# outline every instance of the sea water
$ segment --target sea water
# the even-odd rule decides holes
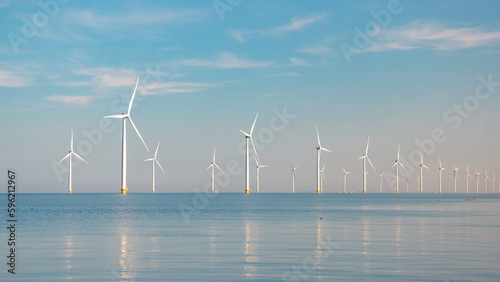
[[[396,280],[431,281],[499,281],[500,275],[500,199],[498,195],[477,195],[472,202],[466,194],[288,194],[189,194],[75,194],[17,194],[16,253],[16,274],[8,273],[7,257],[9,253],[7,221],[7,196],[3,198],[4,206],[1,210],[0,254],[3,262],[0,267],[0,281],[197,281],[278,280],[337,281],[347,280],[392,281]]]

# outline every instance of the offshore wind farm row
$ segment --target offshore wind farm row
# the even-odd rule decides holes
[[[120,194],[126,194],[128,189],[127,180],[127,120],[128,120],[149,153],[149,148],[134,123],[131,117],[131,112],[136,94],[139,81],[138,77],[126,114],[105,116],[104,118],[116,118],[122,120],[122,148],[121,171],[121,181]],[[250,193],[250,144],[252,148],[252,156],[255,161],[256,175],[256,193],[260,193],[260,169],[269,166],[261,164],[252,136],[258,117],[258,112],[248,133],[240,129],[245,138],[245,164],[244,193]],[[323,182],[327,182],[325,173],[326,161],[321,167],[321,151],[332,153],[332,151],[322,146],[318,126],[316,125],[317,148],[316,179],[316,193],[320,194],[323,193]],[[60,163],[67,159],[69,160],[68,193],[73,193],[72,181],[73,177],[73,156],[79,159],[88,165],[89,163],[74,151],[73,128],[71,130],[70,152],[58,162]],[[366,163],[367,160],[374,172],[377,172],[368,155],[370,139],[368,136],[366,148],[362,156],[357,159],[362,161],[362,193],[367,193],[367,175],[370,171]],[[399,184],[400,183],[399,172],[400,167],[407,172],[409,171],[400,160],[400,145],[398,144],[396,160],[392,166],[395,169],[394,180],[395,193],[400,193]],[[417,179],[417,193],[424,193],[423,183],[424,169],[431,170],[428,166],[424,164],[422,151],[420,151],[419,175]],[[157,158],[160,142],[159,140],[157,146],[154,156],[143,161],[152,161],[152,193],[155,193],[155,169],[157,164],[164,174],[165,172]],[[215,161],[216,157],[216,148],[214,149],[212,161],[207,170],[211,169],[211,193],[217,193],[215,185],[215,172],[216,167],[222,174],[224,172]],[[485,168],[484,179],[484,193],[488,194],[488,180],[491,180],[492,193],[495,194],[495,181],[498,180],[498,192],[500,195],[500,173],[495,179],[495,172],[490,179]],[[439,181],[438,190],[430,193],[442,193],[442,173],[447,169],[443,166],[439,156],[438,177]],[[345,169],[342,164],[343,176],[343,193],[353,193],[358,191],[347,191],[347,175],[351,173]],[[458,171],[460,167],[453,164],[453,182],[454,188],[453,192],[457,194],[457,187]],[[472,177],[467,162],[465,176],[466,188],[464,192],[469,195],[469,181]],[[295,182],[297,166],[290,164],[292,175],[291,193],[295,193]],[[479,194],[479,182],[482,171],[475,170],[476,180],[476,194]],[[381,194],[383,191],[383,179],[384,171],[380,175],[379,190]],[[406,185],[406,192],[409,193],[409,188],[410,176],[404,177]]]

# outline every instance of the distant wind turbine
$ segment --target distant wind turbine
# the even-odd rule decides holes
[[[364,154],[359,158],[357,159],[359,160],[363,159],[363,193],[366,193],[366,174],[367,176],[366,167],[366,160],[368,160],[372,168],[376,171],[368,156],[369,138],[368,136],[368,139],[366,149]]]
[[[157,155],[160,143],[160,141],[158,141],[157,149],[156,149],[154,157],[144,160],[145,161],[152,161],[152,193],[155,193],[155,163],[158,165],[165,175],[165,172],[161,165],[157,159]]]
[[[249,179],[249,141],[250,141],[254,150],[254,154],[257,161],[259,159],[258,158],[254,144],[252,137],[252,135],[254,128],[258,115],[258,113],[257,113],[249,134],[241,130],[239,131],[241,132],[245,135],[246,145],[245,166],[245,193],[249,194],[250,190]]]
[[[438,166],[439,174],[439,191],[440,195],[442,191],[442,171],[447,169],[443,168],[445,167],[442,167],[441,161],[439,156],[439,168]]]
[[[259,190],[260,182],[259,178],[260,176],[260,168],[268,167],[268,165],[263,165],[259,163],[257,163],[256,170],[256,192],[258,193],[261,191]]]
[[[383,187],[382,188],[383,184],[383,177],[384,173],[383,171],[380,175],[379,173],[380,179],[380,193],[382,193]]]
[[[485,170],[485,174],[484,176],[485,180],[484,182],[485,190],[485,194],[487,194],[487,180],[488,180],[490,179],[487,174],[487,170]]]
[[[469,167],[467,162],[466,177],[466,192],[468,195],[469,191],[469,178],[472,178],[471,174],[469,172]]]
[[[290,165],[290,166],[292,170],[292,193],[294,193],[295,181],[295,171],[298,167],[299,166],[295,167],[291,164]]]
[[[423,164],[423,160],[422,151],[420,151],[421,160],[420,169],[420,178],[419,176],[420,182],[419,181],[420,185],[420,193],[423,193],[423,168],[429,169],[429,167],[428,167]]]
[[[326,164],[325,162],[324,164],[321,170],[320,169],[321,178],[320,189],[320,193],[323,193],[323,181],[327,182],[326,181],[326,177],[324,173],[325,168]]]
[[[481,171],[477,172],[477,170],[475,170],[476,176],[476,194],[479,194],[478,185],[479,187],[479,176],[481,173]]]
[[[400,161],[400,146],[398,143],[398,145],[397,160],[396,158],[394,165],[391,167],[397,167],[395,168],[396,172],[396,193],[399,193],[399,166],[400,166],[406,171],[408,171]]]
[[[320,140],[318,127],[316,123],[317,136],[318,146],[316,147],[317,151],[317,177],[316,181],[317,187],[316,191],[317,193],[321,193],[321,186],[320,188],[321,183],[320,166],[320,161],[321,151],[332,152],[332,151],[321,146]]]
[[[346,177],[350,172],[345,170],[344,166],[342,166],[343,171],[344,175],[344,193],[346,193]]]
[[[137,128],[133,122],[130,115],[137,88],[138,86],[139,79],[138,77],[136,84],[132,97],[130,101],[128,109],[127,114],[116,115],[108,116],[103,117],[106,118],[122,118],[122,161],[121,165],[122,169],[121,177],[122,175],[121,184],[121,194],[125,194],[128,189],[127,182],[127,159],[126,126],[126,120],[128,120],[131,124],[140,138],[149,153],[149,150],[147,146],[139,132]]]
[[[456,195],[457,187],[457,172],[459,168],[459,167],[460,166],[456,167],[455,166],[453,163],[454,175],[454,192]]]
[[[421,180],[420,176],[416,179],[417,183],[417,193],[421,193],[421,183],[420,179]]]
[[[406,188],[407,193],[409,193],[409,181],[410,177],[406,177],[406,186],[407,190]]]
[[[495,194],[494,190],[495,192],[495,179],[496,181],[495,176],[495,172],[493,172],[492,179],[492,193]]]
[[[73,154],[75,156],[87,164],[89,163],[86,161],[76,153],[74,152],[73,139],[73,129],[71,129],[71,139],[70,150],[68,154],[58,163],[60,163],[66,159],[67,158],[69,158],[69,184],[68,193],[72,193],[72,158]]]
[[[214,193],[215,191],[215,180],[214,182],[215,174],[215,168],[219,169],[222,173],[224,173],[222,169],[216,164],[215,158],[216,152],[216,148],[214,147],[213,159],[211,164],[210,165],[207,169],[207,170],[211,168],[211,193]]]

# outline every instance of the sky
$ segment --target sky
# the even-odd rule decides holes
[[[216,161],[225,173],[217,173],[217,191],[240,193],[244,191],[244,135],[238,130],[249,131],[258,112],[254,138],[261,163],[269,166],[260,171],[260,192],[289,192],[291,188],[291,163],[296,167],[296,192],[315,192],[316,150],[316,123],[319,128],[322,146],[333,151],[321,154],[321,164],[326,163],[324,191],[330,193],[343,191],[343,166],[351,172],[347,177],[347,191],[362,192],[362,155],[370,136],[369,156],[376,170],[369,169],[367,192],[379,192],[379,174],[384,172],[384,192],[394,192],[394,164],[399,143],[401,147],[401,161],[410,172],[401,172],[400,190],[406,191],[406,176],[410,176],[410,192],[416,192],[421,150],[428,169],[424,171],[424,192],[436,192],[438,188],[438,162],[441,157],[443,168],[443,192],[453,192],[453,165],[458,166],[458,192],[465,192],[465,169],[467,162],[473,175],[468,188],[475,191],[475,170],[482,171],[479,191],[484,191],[484,170],[499,177],[500,101],[500,22],[498,1],[227,1],[76,1],[64,0],[18,1],[0,0],[0,117],[3,121],[0,136],[1,168],[17,170],[19,192],[62,193],[67,192],[68,162],[58,163],[69,151],[71,129],[74,129],[75,151],[88,161],[89,165],[76,161],[73,172],[73,193],[99,192],[118,193],[120,188],[121,120],[103,120],[103,116],[125,112],[138,77],[139,85],[131,116],[149,148],[149,153],[129,124],[128,129],[128,193],[151,192],[151,163],[142,161],[152,157],[159,141],[158,159],[167,173],[156,170],[156,192],[198,192],[210,185],[209,167],[216,146]],[[250,172],[250,190],[255,191],[255,164],[252,160]]]

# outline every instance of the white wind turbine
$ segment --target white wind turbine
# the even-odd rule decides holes
[[[269,166],[267,165],[263,165],[259,163],[257,163],[256,170],[256,192],[259,193],[260,191],[259,192],[260,181],[259,176],[260,178],[260,168],[267,167]]]
[[[345,170],[345,169],[342,165],[344,176],[344,184],[343,182],[344,186],[344,193],[346,193],[346,177],[350,172]]]
[[[326,183],[326,177],[324,173],[324,168],[325,170],[326,163],[324,163],[324,164],[321,170],[320,169],[321,178],[320,189],[320,193],[323,193],[323,179]]]
[[[477,172],[479,171],[475,170],[476,176],[476,194],[479,194],[478,185],[479,187],[479,176],[481,173],[481,171]]]
[[[127,182],[127,159],[126,126],[126,120],[128,120],[131,124],[140,138],[149,153],[149,150],[147,146],[139,132],[137,128],[133,122],[130,115],[133,103],[138,85],[139,78],[138,77],[136,84],[128,109],[127,114],[116,115],[106,116],[103,118],[118,118],[122,119],[122,163],[121,161],[122,170],[121,177],[122,175],[121,184],[121,194],[125,194],[128,189]]]
[[[487,175],[487,170],[485,170],[485,176],[484,174],[485,179],[484,183],[485,189],[485,194],[487,194],[487,180],[489,180],[489,177]]]
[[[258,158],[254,144],[252,137],[252,135],[254,128],[258,115],[258,113],[257,113],[249,134],[241,130],[239,131],[241,132],[245,135],[246,145],[245,166],[245,193],[249,194],[250,190],[249,179],[249,151],[249,141],[250,141],[254,150],[254,154],[257,161],[259,159]]]
[[[155,193],[155,163],[158,165],[165,175],[165,172],[161,165],[157,159],[157,155],[160,143],[160,141],[158,141],[157,149],[156,149],[154,157],[144,160],[145,161],[152,161],[152,193]]]
[[[380,193],[382,193],[383,187],[382,188],[383,182],[383,177],[384,173],[383,171],[380,175],[379,173],[380,179]]]
[[[214,190],[215,183],[214,181],[215,167],[219,169],[222,173],[224,173],[222,169],[216,164],[215,159],[216,149],[214,146],[214,151],[212,163],[210,165],[207,169],[207,170],[211,168],[211,193],[212,193],[216,192]]]
[[[469,178],[472,178],[471,174],[469,172],[469,167],[467,162],[466,175],[466,194],[470,193],[469,192]]]
[[[395,161],[394,165],[391,167],[396,167],[396,193],[399,193],[399,164],[406,172],[407,170],[404,166],[400,161],[399,159],[400,153],[400,146],[398,143],[398,148],[397,159]]]
[[[423,164],[423,160],[422,151],[420,151],[421,160],[420,169],[420,175],[419,179],[420,189],[420,193],[423,193],[423,168],[429,169],[429,167],[428,167]]]
[[[357,159],[359,160],[363,159],[363,193],[366,193],[366,176],[368,172],[366,170],[366,160],[368,160],[372,168],[376,171],[368,156],[369,138],[368,136],[368,139],[366,149],[364,154],[359,158]]]
[[[456,167],[455,166],[453,163],[454,175],[454,192],[456,195],[457,187],[457,172],[459,168],[459,167],[460,166]]]
[[[442,185],[442,171],[447,169],[443,168],[445,167],[442,167],[441,161],[439,156],[439,169],[438,167],[439,173],[439,191],[440,195],[442,191],[441,187],[442,187],[441,183]]]
[[[291,164],[290,165],[290,166],[292,170],[292,193],[294,193],[295,181],[295,171],[298,167],[299,166],[295,167]]]
[[[320,166],[320,161],[321,151],[331,152],[333,152],[321,146],[320,140],[318,127],[316,123],[317,136],[318,146],[316,147],[317,151],[317,177],[316,181],[317,187],[317,193],[321,193],[321,186],[320,188],[321,183]]]
[[[72,158],[73,154],[75,156],[87,164],[89,163],[86,161],[76,153],[74,152],[73,139],[73,129],[71,129],[71,139],[70,150],[68,154],[58,163],[60,163],[66,159],[67,158],[69,158],[69,184],[68,193],[72,193]]]

